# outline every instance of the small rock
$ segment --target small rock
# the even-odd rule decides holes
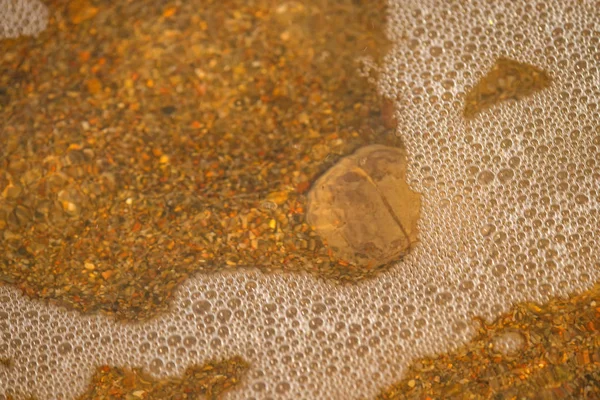
[[[417,241],[417,223],[420,212],[420,194],[413,192],[405,181],[407,164],[406,153],[403,149],[376,145],[362,147],[352,155],[342,159],[316,181],[308,195],[307,221],[327,242],[334,254],[341,259],[359,266],[374,267],[396,260],[408,251]]]
[[[173,106],[166,106],[161,108],[161,112],[166,115],[170,115],[174,113],[176,110],[177,109]]]
[[[273,192],[269,194],[266,198],[267,201],[270,201],[278,205],[280,205],[286,202],[288,198],[288,193],[284,191],[280,191],[276,192]]]
[[[93,95],[98,94],[102,89],[102,85],[100,81],[96,78],[92,78],[86,81],[86,86],[89,93]]]
[[[15,199],[19,197],[19,196],[22,192],[22,188],[18,185],[8,184],[5,188],[1,196],[7,199]]]
[[[113,270],[109,270],[101,273],[102,277],[106,280],[108,280],[114,273],[114,271]]]
[[[465,104],[463,113],[466,118],[473,118],[480,112],[501,102],[508,100],[518,100],[524,97],[529,96],[541,90],[548,88],[552,82],[550,75],[545,71],[535,66],[519,62],[504,57],[500,57],[496,62],[492,68],[467,94],[465,98]]]
[[[85,0],[74,0],[69,3],[68,10],[68,16],[71,23],[75,24],[79,24],[94,17],[98,12],[99,8],[93,6],[89,1]]]

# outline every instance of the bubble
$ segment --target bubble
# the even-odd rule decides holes
[[[67,342],[63,342],[65,343],[60,344],[57,349],[59,354],[64,355],[68,354],[72,349],[72,345],[69,343]]]
[[[171,335],[167,340],[167,344],[172,347],[176,347],[180,342],[181,344],[181,336],[177,335]]]
[[[357,354],[359,357],[363,357],[367,355],[370,351],[369,347],[362,345],[364,346],[359,346],[357,350]]]
[[[495,226],[491,224],[485,224],[480,230],[481,235],[485,237],[487,237],[491,235],[495,230]]]
[[[575,196],[575,202],[578,204],[585,204],[588,202],[588,198],[587,196],[582,194],[579,194]]]
[[[139,345],[139,349],[140,353],[146,353],[151,347],[150,343],[146,342],[144,342]]]
[[[289,318],[294,318],[298,313],[298,312],[297,308],[292,306],[286,310],[286,316]]]
[[[221,309],[217,314],[217,320],[221,323],[227,323],[231,318],[232,314],[230,310],[226,309]]]
[[[403,311],[405,316],[408,316],[412,314],[416,311],[416,307],[414,305],[410,304],[409,304],[405,306]]]
[[[485,170],[478,174],[477,178],[478,182],[484,185],[486,185],[492,182],[494,178],[494,174],[490,171],[489,170]]]
[[[205,315],[209,312],[211,308],[211,304],[209,301],[205,300],[201,300],[193,304],[192,308],[195,313],[199,315]]]
[[[274,303],[268,303],[263,307],[263,311],[267,314],[271,314],[275,312],[277,309],[277,305]]]
[[[514,171],[511,169],[505,168],[507,169],[502,169],[498,174],[498,178],[501,183],[505,184],[511,180],[514,176]]]
[[[312,319],[311,319],[309,323],[309,327],[314,330],[318,329],[323,326],[323,321],[321,318],[317,317]]]
[[[150,364],[150,371],[154,373],[156,373],[160,372],[164,365],[164,364],[163,360],[159,358],[156,358],[152,360]]]
[[[289,391],[291,387],[289,383],[287,382],[281,382],[279,383],[278,383],[275,389],[276,393],[280,394],[284,394],[288,392]]]
[[[453,298],[453,297],[452,293],[448,292],[442,292],[436,296],[436,301],[435,299],[436,304],[441,305],[450,304]]]
[[[502,332],[497,336],[492,339],[493,349],[507,356],[516,354],[520,350],[524,347],[525,341],[523,337],[519,332],[513,331],[508,331],[506,332]]]
[[[348,348],[355,348],[359,343],[359,339],[355,336],[351,335],[353,336],[349,336],[345,343]]]
[[[313,305],[312,310],[315,314],[320,314],[326,311],[327,310],[327,306],[325,304],[321,303],[317,303]]]

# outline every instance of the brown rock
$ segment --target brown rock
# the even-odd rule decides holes
[[[102,89],[102,85],[100,81],[96,78],[93,78],[86,81],[86,84],[88,92],[93,95],[98,94]]]
[[[79,24],[94,17],[98,12],[99,8],[93,6],[90,1],[84,0],[74,0],[69,3],[68,8],[68,14],[70,22],[74,24]]]
[[[370,145],[357,150],[354,154],[342,159],[316,181],[308,196],[307,222],[327,241],[328,245],[337,257],[360,266],[378,266],[397,259],[408,251],[417,241],[417,222],[420,211],[420,194],[412,191],[406,182],[406,153],[403,149],[376,145]]]
[[[545,71],[532,65],[515,61],[504,57],[500,57],[489,72],[468,92],[465,99],[464,116],[467,118],[472,118],[481,111],[491,107],[499,103],[510,99],[517,100],[535,93],[550,86],[552,80],[549,74]]]

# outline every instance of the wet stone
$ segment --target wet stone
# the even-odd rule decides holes
[[[2,196],[8,200],[13,200],[18,198],[22,191],[21,187],[18,185],[13,185],[11,184],[6,187],[2,194]]]
[[[30,210],[28,208],[21,205],[17,205],[14,211],[15,216],[18,221],[19,225],[26,225],[32,218],[32,214]]]
[[[173,114],[176,110],[176,107],[172,106],[166,106],[161,108],[161,112],[165,115],[169,115]]]
[[[406,153],[403,149],[377,145],[371,145],[359,149],[353,154],[342,159],[317,180],[308,196],[307,221],[327,242],[335,256],[359,266],[374,267],[396,260],[408,251],[417,241],[417,225],[420,209],[420,194],[412,191],[406,182]]]
[[[71,150],[63,159],[63,165],[67,166],[74,165],[82,164],[85,160],[85,156],[83,152],[84,151],[76,150]]]
[[[552,81],[550,75],[545,71],[532,65],[515,61],[504,57],[500,57],[489,72],[467,93],[465,100],[465,105],[463,113],[467,119],[472,118],[482,111],[507,100],[519,100],[549,87]]]

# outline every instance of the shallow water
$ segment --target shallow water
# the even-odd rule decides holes
[[[345,286],[302,273],[265,273],[249,270],[196,275],[176,290],[171,310],[141,324],[117,322],[106,316],[86,316],[28,299],[9,286],[1,286],[2,356],[16,361],[10,368],[0,369],[0,394],[23,397],[32,394],[41,399],[70,398],[82,393],[97,365],[142,367],[156,376],[179,375],[189,366],[240,355],[251,367],[239,385],[226,393],[225,398],[370,398],[402,377],[410,363],[420,357],[449,351],[473,338],[477,326],[472,319],[475,315],[491,321],[519,301],[546,302],[550,297],[582,292],[598,281],[599,188],[598,154],[600,150],[598,104],[600,81],[597,65],[600,52],[600,20],[592,2],[564,2],[532,4],[449,3],[427,2],[416,7],[405,1],[390,1],[387,33],[394,44],[379,67],[367,58],[361,71],[395,107],[396,129],[409,154],[408,184],[421,195],[422,203],[418,245],[406,258],[375,278]],[[464,96],[501,56],[536,66],[552,75],[552,86],[525,99],[497,104],[468,121],[462,115]]]

